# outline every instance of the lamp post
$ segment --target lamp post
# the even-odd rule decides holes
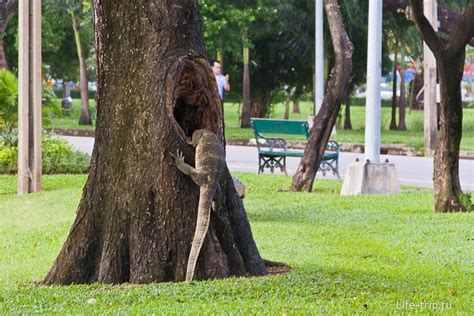
[[[369,0],[368,46],[367,57],[367,89],[366,110],[365,133],[365,161],[352,163],[348,167],[341,192],[341,195],[374,194],[391,194],[400,192],[400,186],[397,175],[395,165],[387,161],[383,162],[380,161],[381,123],[381,98],[380,94],[381,72],[382,38],[382,0]]]
[[[424,150],[425,156],[432,156],[436,148],[437,128],[437,73],[436,60],[432,52],[426,43],[424,42],[423,48],[424,60],[424,136]],[[437,0],[424,0],[424,14],[428,20],[432,25],[434,30],[437,31],[438,27],[437,8]]]
[[[314,115],[317,115],[321,107],[323,101],[324,95],[324,54],[323,47],[324,37],[323,21],[324,17],[323,12],[323,0],[315,0],[315,88],[315,94]]]
[[[368,45],[367,58],[367,83],[366,106],[365,141],[365,158],[375,163],[380,162],[380,155],[381,123],[381,100],[380,93],[381,71],[382,37],[382,0],[370,0],[369,5]]]

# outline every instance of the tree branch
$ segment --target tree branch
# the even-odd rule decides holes
[[[474,0],[470,0],[462,15],[458,21],[455,25],[452,31],[448,44],[448,50],[450,54],[457,54],[460,50],[464,50],[466,45],[469,43],[474,36]]]
[[[417,0],[410,0],[410,8],[409,17],[415,24],[418,30],[421,34],[424,40],[431,50],[435,55],[439,55],[443,50],[442,42],[433,28],[431,24],[428,20],[424,14],[423,9],[423,1]]]
[[[0,33],[3,33],[5,30],[9,20],[17,4],[17,0],[0,0]]]

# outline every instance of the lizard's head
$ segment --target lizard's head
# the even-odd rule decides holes
[[[192,146],[195,147],[196,147],[199,141],[202,137],[207,131],[203,129],[200,129],[193,132],[191,140],[190,139],[187,143]]]

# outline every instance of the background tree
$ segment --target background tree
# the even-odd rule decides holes
[[[84,29],[89,29],[89,34],[91,33],[92,27],[92,16],[91,11],[92,7],[90,1],[76,0],[46,0],[45,3],[50,11],[55,10],[69,16],[74,36],[74,41],[76,45],[76,51],[79,64],[79,69],[81,100],[81,109],[79,121],[79,125],[92,125],[92,121],[89,104],[88,81],[86,58],[87,60],[84,37],[91,37],[89,36],[84,36],[85,32],[81,31]],[[91,42],[90,38],[85,42]]]
[[[430,23],[424,15],[422,2],[410,0],[410,9],[409,16],[413,20],[423,39],[434,53],[436,59],[441,92],[440,117],[440,128],[438,141],[434,157],[434,173],[435,207],[437,212],[460,211],[466,210],[471,207],[469,199],[462,192],[459,179],[459,148],[462,136],[462,121],[463,113],[461,93],[461,83],[464,67],[466,46],[474,35],[474,0],[470,0],[465,6],[463,13],[449,31],[450,36],[446,38],[435,32]]]
[[[0,70],[8,67],[6,55],[4,47],[3,37],[9,21],[13,14],[17,6],[17,0],[0,0]]]
[[[314,119],[307,145],[297,171],[293,177],[291,188],[292,191],[312,191],[313,183],[329,138],[337,119],[342,100],[346,94],[352,70],[352,53],[354,48],[347,35],[345,30],[343,18],[337,0],[324,0],[325,10],[331,34],[335,57],[335,63],[332,70],[321,108],[318,114]]]
[[[185,142],[195,130],[205,128],[215,133],[223,143],[222,114],[215,79],[205,54],[197,3],[193,0],[148,1],[94,0],[96,33],[98,84],[96,137],[89,174],[77,212],[77,216],[58,258],[44,280],[45,284],[98,283],[146,283],[184,280],[187,260],[196,222],[200,187],[176,168],[174,159],[170,154],[179,150],[183,152],[187,163],[194,164],[194,149]],[[215,199],[215,210],[211,215],[211,224],[198,260],[195,277],[199,279],[248,275],[260,275],[265,273],[265,265],[255,245],[243,205],[235,190],[227,168],[218,181],[220,189]]]

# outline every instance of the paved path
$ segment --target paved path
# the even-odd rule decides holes
[[[433,171],[433,158],[400,156],[390,155],[382,155],[382,160],[389,159],[389,161],[395,164],[398,173],[399,179],[402,184],[426,187],[433,187],[432,175]],[[227,162],[231,171],[257,172],[257,151],[256,147],[239,146],[227,146]],[[474,191],[474,160],[460,160],[460,170],[461,186],[465,192]],[[94,138],[78,137],[64,137],[78,149],[91,154],[94,142]],[[340,174],[344,178],[347,166],[358,158],[362,161],[364,158],[364,154],[357,154],[344,152],[340,154]],[[293,174],[296,170],[299,162],[299,158],[288,158],[287,162],[289,174]],[[336,178],[333,176],[326,176],[329,178]],[[318,178],[322,177],[318,173]]]

